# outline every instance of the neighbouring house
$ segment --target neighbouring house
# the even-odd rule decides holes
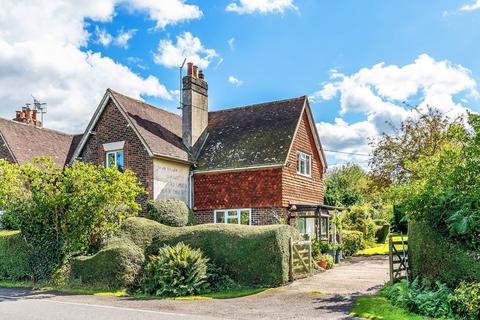
[[[135,172],[148,194],[139,200],[142,204],[151,199],[179,199],[185,201],[194,211],[198,223],[230,223],[256,225],[279,223],[295,224],[300,231],[321,237],[327,232],[328,211],[333,209],[323,205],[324,185],[324,173],[327,165],[307,96],[209,112],[208,95],[208,85],[202,72],[189,62],[187,75],[182,79],[182,116],[172,113],[108,89],[82,136],[68,135],[6,120],[1,121],[13,126],[61,136],[63,148],[50,149],[51,141],[38,140],[37,145],[44,153],[53,155],[59,164],[77,161],[83,161]],[[28,150],[28,141],[18,139],[14,143],[24,145],[25,159],[39,153]],[[1,126],[2,139],[7,139],[7,151],[14,150]],[[14,160],[21,156],[12,153]]]

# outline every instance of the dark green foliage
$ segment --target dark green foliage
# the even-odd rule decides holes
[[[343,230],[342,236],[343,238],[343,253],[347,256],[351,256],[357,252],[363,249],[364,249],[365,245],[364,240],[364,236],[362,232],[358,231],[347,230]]]
[[[181,242],[172,246],[166,245],[160,248],[157,255],[149,257],[149,260],[145,267],[142,282],[143,291],[148,294],[159,296],[185,296],[197,294],[203,291],[206,284],[207,276],[207,260],[199,249],[193,249]]]
[[[456,243],[442,235],[430,224],[426,222],[417,222],[409,224],[409,238],[408,243],[411,267],[414,275],[424,277],[441,281],[451,287],[456,287],[462,280],[480,282],[480,262],[478,259],[478,253],[468,251],[460,244]]]
[[[364,236],[364,240],[368,243],[372,243],[375,242],[375,235],[377,231],[377,227],[375,223],[371,217],[373,209],[370,205],[366,204],[358,204],[352,206],[346,210],[344,220],[343,218],[345,227],[349,230],[354,230],[362,232]]]
[[[375,236],[377,244],[378,243],[385,243],[388,236],[390,232],[390,224],[386,224],[379,226],[377,226],[377,230]]]
[[[19,228],[19,224],[15,216],[11,211],[7,210],[0,217],[0,229],[9,230],[18,230]]]
[[[168,200],[161,200],[151,201],[147,203],[147,211],[145,215],[146,218],[153,220],[165,225],[175,227],[181,227],[186,226],[189,221],[189,215],[190,211],[186,204],[182,200],[170,199]]]
[[[207,263],[207,279],[208,287],[206,288],[208,291],[215,292],[230,290],[241,287],[221,268],[211,263]]]
[[[447,286],[437,281],[434,285],[425,280],[422,284],[417,277],[413,282],[409,283],[405,280],[387,287],[383,290],[383,294],[391,301],[393,305],[401,307],[412,312],[437,319],[452,316],[453,312],[449,302],[452,292]]]
[[[298,239],[298,233],[292,227],[284,225],[256,226],[213,224],[176,228],[166,226],[144,218],[130,218],[123,224],[121,234],[117,237],[109,240],[105,248],[95,255],[78,259],[72,265],[72,272],[79,278],[85,278],[83,264],[103,264],[102,260],[106,259],[106,251],[110,251],[109,244],[113,241],[125,241],[121,238],[130,239],[137,248],[147,256],[157,254],[159,249],[166,244],[171,245],[182,242],[194,248],[202,250],[206,257],[217,266],[221,266],[226,273],[241,284],[250,285],[254,284],[272,286],[284,284],[289,281],[289,238]],[[89,270],[90,274],[86,276],[99,281],[106,275],[101,271]],[[120,276],[111,274],[110,278],[117,278]],[[137,262],[127,262],[132,265]],[[123,287],[119,282],[118,287]]]
[[[325,204],[334,206],[339,205],[347,207],[364,201],[368,192],[368,177],[364,170],[357,165],[353,164],[348,164],[341,167],[335,168],[327,172],[325,183],[326,190],[325,197]]]
[[[113,289],[120,288],[125,288],[134,284],[142,265],[145,260],[143,250],[132,242],[129,238],[124,237],[122,238],[112,238],[107,243],[100,251],[93,256],[85,257],[79,257],[72,260],[70,277],[71,283],[81,285],[98,288],[109,288]]]
[[[451,298],[450,303],[453,307],[456,313],[467,318],[467,319],[476,320],[480,319],[480,282],[472,283],[462,282],[454,291],[455,296]]]
[[[33,273],[29,259],[28,250],[26,242],[18,231],[0,231],[0,280],[19,280],[32,278]]]
[[[408,218],[405,213],[406,212],[400,208],[402,207],[397,206],[393,206],[393,210],[392,225],[393,230],[397,232],[401,232],[405,234],[408,232]]]

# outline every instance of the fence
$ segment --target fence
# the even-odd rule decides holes
[[[391,284],[401,279],[405,279],[409,280],[410,276],[409,262],[408,245],[408,239],[405,239],[402,234],[400,240],[394,238],[391,234],[389,237],[389,250],[390,278]]]
[[[313,275],[313,270],[312,263],[313,265],[312,256],[312,248],[311,241],[294,241],[290,238],[290,278],[292,281],[298,279],[308,277]]]

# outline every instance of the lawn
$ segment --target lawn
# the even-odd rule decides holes
[[[409,312],[401,308],[394,306],[384,297],[377,295],[371,296],[363,296],[358,298],[350,315],[357,317],[364,318],[372,319],[393,320],[425,320],[430,318],[417,315]]]
[[[384,255],[389,255],[389,245],[390,244],[386,243],[384,244],[377,244],[373,246],[360,251],[354,255],[361,256]],[[401,241],[401,236],[394,236],[392,241]],[[395,246],[398,250],[402,250],[402,245],[395,245]],[[404,236],[404,240],[409,240],[407,239],[409,238]],[[407,246],[405,246],[405,249],[407,249]]]

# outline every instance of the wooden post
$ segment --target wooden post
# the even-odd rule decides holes
[[[313,269],[312,252],[312,243],[310,240],[309,245],[309,251],[308,249],[309,253],[308,252],[309,256],[309,271],[311,277],[313,274]]]
[[[393,240],[392,235],[389,235],[389,257],[390,275],[390,281],[393,285],[394,281],[394,277],[393,264]]]
[[[293,242],[292,238],[289,239],[290,257],[290,264],[289,262],[290,268],[289,272],[290,280],[291,281],[295,280],[293,278]]]

